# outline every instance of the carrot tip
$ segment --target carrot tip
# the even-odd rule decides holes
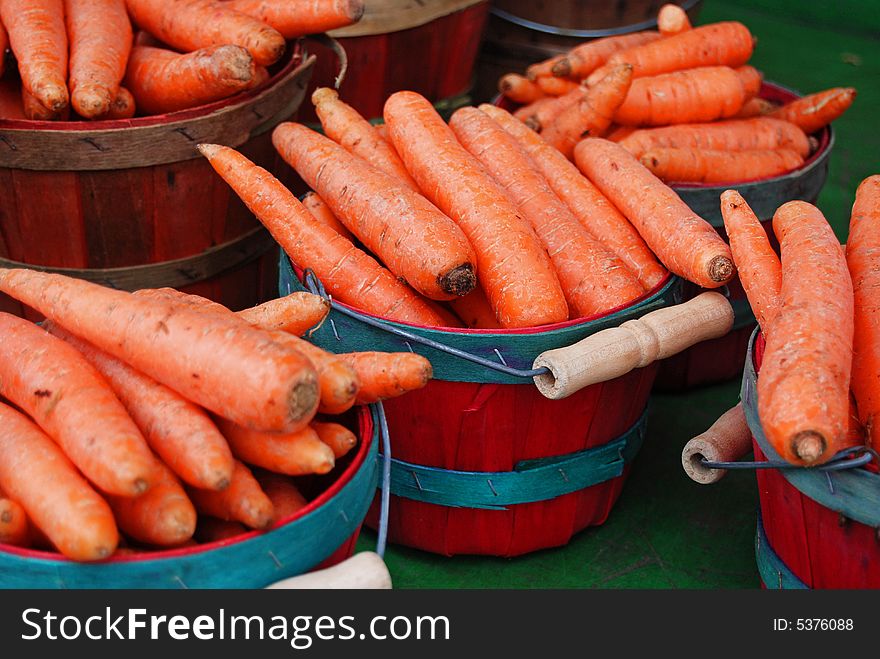
[[[325,87],[318,87],[313,93],[311,97],[312,103],[316,106],[323,102],[332,101],[337,100],[339,96],[337,91],[333,89]]]
[[[316,378],[301,380],[291,389],[288,400],[288,407],[292,421],[298,421],[309,414],[313,414],[317,407],[319,396],[319,392]]]
[[[222,491],[228,488],[230,484],[230,479],[226,477],[223,477],[215,483],[215,491]]]
[[[476,287],[477,279],[472,264],[467,263],[458,266],[439,278],[438,284],[445,293],[458,296],[463,296],[468,294]]]
[[[734,273],[734,265],[730,258],[723,256],[716,256],[710,261],[708,274],[712,281],[722,283],[729,281],[732,277]]]
[[[146,480],[141,478],[137,478],[134,483],[134,490],[136,494],[141,494],[145,492],[150,488],[150,483]]]
[[[797,456],[807,464],[813,463],[823,455],[827,447],[826,441],[822,435],[814,431],[804,431],[796,435],[792,440],[792,449]]]
[[[8,510],[4,510],[2,514],[1,516],[0,514],[0,520],[4,523],[8,523],[12,521],[13,517],[12,513]]]
[[[197,145],[197,149],[209,160],[215,156],[220,149],[220,145],[213,144],[207,143],[201,143]]]
[[[365,11],[365,3],[361,0],[349,0],[349,9],[348,14],[351,19],[355,22],[359,21],[362,18]]]
[[[552,75],[556,77],[569,77],[572,72],[572,68],[570,60],[567,58],[563,58],[554,64],[551,70]]]

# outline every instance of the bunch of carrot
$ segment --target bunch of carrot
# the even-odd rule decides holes
[[[880,451],[880,389],[877,378],[880,362],[880,176],[870,176],[859,185],[852,211],[848,243],[842,247],[819,209],[801,200],[783,204],[773,216],[773,230],[780,245],[781,258],[773,249],[760,222],[739,193],[730,189],[721,196],[721,209],[740,278],[767,342],[758,382],[758,405],[762,426],[769,441],[781,456],[793,464],[811,466],[826,462],[842,449],[866,444]]]
[[[268,229],[295,263],[313,271],[335,299],[383,318],[418,325],[491,329],[532,327],[603,314],[636,301],[664,280],[668,269],[704,287],[719,287],[734,275],[729,249],[707,222],[690,211],[673,192],[616,143],[587,139],[576,146],[579,169],[503,109],[488,105],[459,109],[447,125],[428,100],[413,92],[396,92],[387,101],[380,131],[330,90],[322,87],[312,95],[325,135],[295,123],[283,123],[273,133],[275,148],[313,190],[301,202],[274,177],[231,148],[201,144],[201,152]]]
[[[301,292],[236,313],[209,300],[170,289],[147,289],[131,294],[59,275],[19,269],[0,270],[0,289],[48,318],[42,327],[8,314],[0,314],[0,543],[54,550],[78,562],[107,559],[124,543],[128,553],[209,542],[284,522],[308,502],[299,489],[297,477],[327,473],[357,444],[357,436],[336,418],[356,405],[371,403],[423,387],[431,376],[431,363],[415,354],[358,353],[330,355],[300,337],[324,321],[330,304],[321,297]]]
[[[827,125],[846,111],[856,96],[853,88],[833,88],[778,106],[759,97],[763,75],[748,64],[756,41],[744,24],[732,21],[692,27],[686,13],[678,5],[668,4],[660,8],[657,31],[647,31],[593,40],[577,46],[564,54],[529,66],[525,76],[510,72],[498,81],[501,94],[520,106],[514,114],[570,159],[575,145],[583,137],[604,137],[621,144],[662,180],[678,182],[725,183],[773,177],[802,166],[815,144],[806,137]]]
[[[87,120],[118,119],[166,113],[217,101],[260,86],[270,78],[266,68],[279,60],[286,50],[286,40],[350,25],[360,19],[364,9],[362,0],[1,0],[0,5],[0,77],[3,73],[2,61],[8,44],[17,60],[20,82],[11,79],[0,87],[0,119],[68,120],[74,115]],[[132,24],[141,30],[135,38]]]

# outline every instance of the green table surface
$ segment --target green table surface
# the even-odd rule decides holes
[[[680,454],[685,441],[703,431],[738,400],[739,382],[730,382],[676,395],[654,395],[651,404],[648,435],[617,505],[605,525],[581,532],[565,547],[511,559],[464,556],[449,558],[391,545],[385,557],[397,588],[754,588],[759,586],[753,549],[757,495],[754,473],[731,473],[714,486],[700,486],[689,480],[681,469]],[[706,0],[698,22],[741,20],[759,38],[752,64],[764,72],[766,78],[807,93],[835,86],[855,86],[859,95],[850,111],[833,125],[838,134],[828,179],[818,202],[841,240],[845,239],[855,188],[864,177],[880,171],[880,132],[871,126],[880,106],[880,7],[875,0],[803,3],[797,0]],[[365,530],[358,545],[361,550],[375,548],[376,534]]]

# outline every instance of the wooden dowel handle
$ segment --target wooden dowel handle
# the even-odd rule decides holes
[[[731,330],[733,323],[733,310],[727,299],[717,292],[705,292],[685,303],[651,312],[639,319],[627,321],[619,326],[598,332],[573,345],[544,352],[534,361],[534,368],[547,367],[550,373],[534,377],[535,384],[544,396],[553,399],[564,398],[590,385],[610,380],[657,361],[674,355],[699,342],[725,335]]]
[[[392,585],[390,574],[382,558],[374,552],[361,552],[335,566],[326,569],[297,576],[282,580],[267,586],[268,589],[391,589]]]
[[[718,481],[728,472],[723,469],[711,469],[702,464],[702,458],[715,462],[730,462],[737,461],[752,450],[752,435],[747,423],[741,402],[723,414],[708,430],[689,441],[685,446],[682,453],[682,465],[688,476],[697,483],[710,484]]]

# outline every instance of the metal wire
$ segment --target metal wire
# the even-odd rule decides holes
[[[378,411],[380,436],[382,441],[383,458],[380,515],[376,553],[384,558],[387,542],[389,518],[391,470],[391,454],[390,437],[385,413],[382,402],[376,403]]]
[[[753,461],[741,461],[731,462],[711,461],[705,458],[701,458],[701,464],[708,469],[740,470],[753,469],[777,469],[781,470],[802,469],[809,469],[824,472],[840,471],[863,467],[873,460],[880,461],[880,457],[873,449],[866,447],[853,447],[843,450],[836,454],[831,460],[817,467],[802,467],[785,462],[765,461],[761,462]]]

